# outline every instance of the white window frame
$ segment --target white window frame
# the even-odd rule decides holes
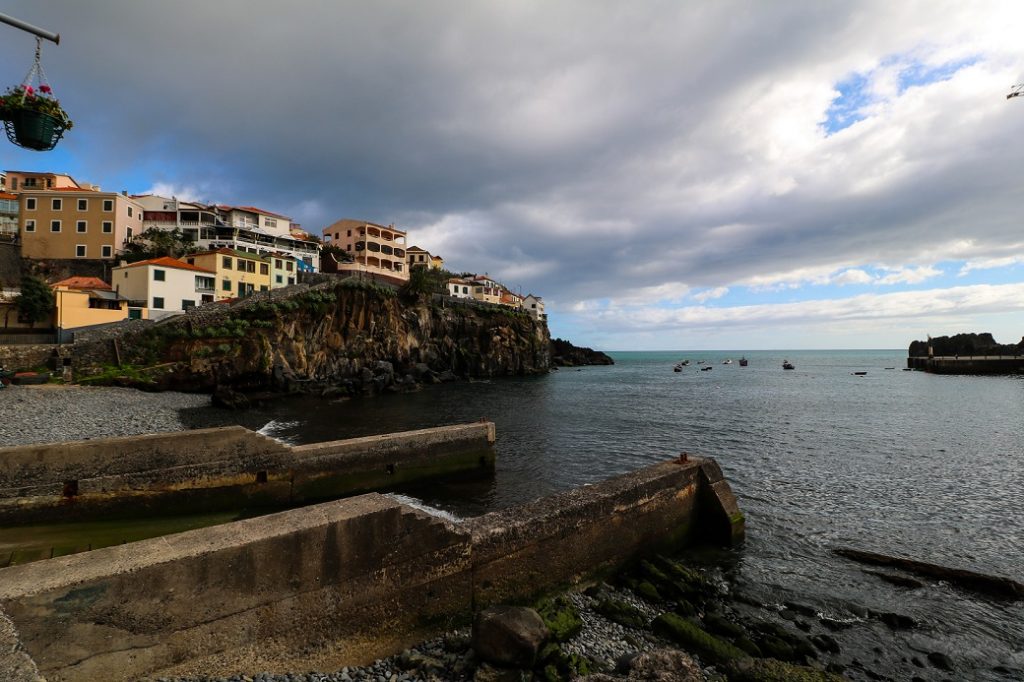
[[[113,258],[113,247],[110,245],[102,245],[101,249],[102,258]]]
[[[82,198],[77,199],[77,211],[82,212],[88,211],[88,199]]]
[[[25,232],[30,232],[34,233],[36,230],[36,219],[25,219]]]
[[[102,233],[109,234],[113,233],[113,221],[102,221]]]
[[[103,209],[101,209],[105,212],[113,212],[114,208],[114,199],[103,199]]]
[[[37,201],[36,197],[26,197],[26,210],[30,210],[34,211],[37,210]]]
[[[88,225],[86,220],[77,220],[76,223],[76,233],[82,234],[87,233],[87,229]]]
[[[87,258],[87,245],[83,244],[76,244],[75,248],[76,252],[76,258]],[[81,250],[81,255],[79,255],[79,250]]]
[[[51,220],[50,233],[58,233],[62,232],[62,220]],[[57,230],[53,229],[56,224]]]
[[[51,201],[51,209],[55,211],[59,211],[63,210],[62,207],[62,198],[53,198]]]

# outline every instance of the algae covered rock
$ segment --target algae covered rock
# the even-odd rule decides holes
[[[724,664],[749,657],[744,651],[726,641],[712,635],[691,622],[671,613],[667,613],[659,616],[655,619],[653,624],[655,631],[683,646],[686,650],[691,651],[709,662],[716,664]]]
[[[845,682],[846,678],[832,673],[808,667],[791,664],[772,659],[765,659],[747,659],[740,661],[734,661],[728,668],[728,679],[732,682]]]
[[[537,611],[548,629],[552,638],[558,642],[566,641],[577,635],[582,629],[583,625],[576,608],[567,596],[562,595],[552,599],[546,599],[537,604]]]
[[[611,598],[604,598],[599,600],[595,607],[596,611],[610,620],[624,626],[636,628],[644,628],[647,624],[647,618],[643,612],[630,604],[624,601]]]

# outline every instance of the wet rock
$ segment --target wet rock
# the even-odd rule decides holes
[[[815,608],[808,605],[797,602],[787,601],[783,605],[788,609],[803,616],[812,617],[817,616],[817,611]]]
[[[660,649],[641,654],[632,661],[627,679],[632,680],[644,680],[664,682],[699,682],[704,679],[700,668],[691,657],[680,651],[668,649]]]
[[[245,395],[234,390],[226,386],[217,386],[211,396],[211,406],[235,410],[242,410],[247,409],[251,406],[249,400]]]
[[[865,570],[864,573],[877,577],[886,582],[900,587],[904,587],[912,589],[917,589],[922,588],[926,585],[921,581],[911,577],[882,571]]]
[[[641,581],[636,586],[635,590],[638,595],[651,602],[658,603],[664,601],[662,596],[657,588],[653,584],[648,581]]]
[[[453,371],[449,370],[445,370],[437,375],[438,379],[443,383],[453,382],[457,380],[457,378]]]
[[[508,606],[495,606],[484,610],[477,614],[473,624],[472,637],[473,650],[484,661],[510,667],[532,668],[537,660],[539,652],[549,635],[548,630],[539,614],[531,608]]]
[[[890,612],[876,614],[878,619],[889,627],[894,630],[911,629],[917,627],[918,623],[914,618],[901,614]]]
[[[928,661],[935,667],[941,670],[947,671],[951,671],[954,669],[954,665],[950,657],[940,652],[932,652],[927,655]]]
[[[746,658],[747,654],[736,646],[714,636],[692,623],[674,614],[667,613],[659,616],[654,620],[653,626],[656,632],[682,645],[686,649],[715,664],[723,664],[739,658]]]
[[[821,651],[832,654],[839,654],[841,649],[837,641],[829,635],[824,633],[822,634],[812,635],[809,639],[811,643]]]

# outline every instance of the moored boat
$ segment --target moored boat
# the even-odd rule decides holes
[[[784,360],[782,367],[785,370],[793,370],[795,369],[795,365],[794,365],[787,360]]]
[[[745,357],[741,357],[739,361],[739,366],[744,367],[748,366],[748,361]]]
[[[722,364],[726,365],[734,363],[732,359],[727,359],[723,361]]]

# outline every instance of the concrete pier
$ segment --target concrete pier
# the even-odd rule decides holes
[[[907,362],[907,368],[941,374],[1012,374],[1024,372],[1024,356],[909,356]]]
[[[0,448],[0,524],[9,525],[56,521],[86,520],[127,515],[133,516],[260,507],[278,508],[386,488],[435,476],[493,471],[495,428],[492,422],[478,422],[292,447],[238,426],[151,435]]]
[[[374,493],[188,532],[0,570],[0,677],[11,682],[145,679],[186,674],[225,675],[263,671],[329,670],[365,663],[470,620],[476,608],[495,601],[515,602],[605,573],[654,548],[673,549],[701,539],[727,544],[742,540],[744,521],[715,462],[695,457],[665,463],[456,525]]]

